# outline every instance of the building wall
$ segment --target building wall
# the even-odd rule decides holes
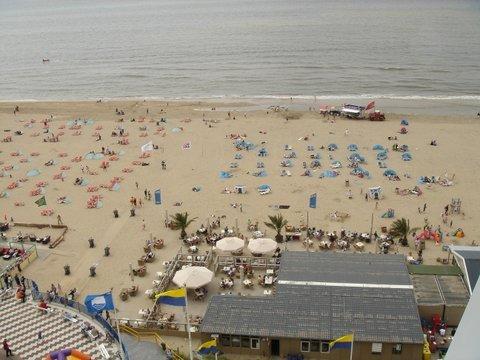
[[[445,307],[445,311],[444,320],[448,326],[458,326],[465,310],[466,309],[466,305],[446,305]]]
[[[444,305],[440,304],[436,304],[434,305],[418,305],[418,308],[420,317],[428,320],[431,321],[433,315],[436,314],[440,315],[441,318],[443,315],[444,309]]]
[[[392,351],[396,344],[392,343],[382,343],[382,354],[372,354],[372,343],[368,342],[354,342],[353,360],[358,360],[421,360],[423,344],[402,344],[402,349],[401,354],[394,354]],[[349,358],[350,351],[346,349],[341,349],[335,350],[330,353],[312,352],[301,352],[301,339],[297,339],[277,338],[280,342],[280,357],[284,358],[289,354],[303,354],[305,359],[343,360]],[[236,354],[251,355],[252,359],[260,359],[271,355],[270,350],[271,340],[275,338],[260,338],[260,349],[251,349],[243,347],[238,347],[222,346],[218,340],[218,347],[226,354]],[[207,335],[203,337],[203,341],[208,341],[211,337]]]

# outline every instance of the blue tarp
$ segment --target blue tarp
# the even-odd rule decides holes
[[[261,148],[258,152],[258,156],[267,156],[268,154],[268,152],[266,148]]]
[[[255,147],[254,144],[248,141],[242,140],[236,140],[234,143],[235,147],[240,150],[250,150],[254,148]]]
[[[383,146],[379,144],[375,144],[373,147],[373,150],[385,150],[384,146]]]
[[[410,153],[406,152],[402,154],[402,160],[407,161],[413,160],[412,159],[412,155]]]
[[[236,153],[234,157],[236,160],[239,160],[243,158],[242,154],[238,153]]]
[[[409,124],[409,121],[406,119],[402,119],[401,121],[401,125],[406,126],[410,125]]]
[[[256,188],[260,191],[265,191],[269,189],[271,189],[271,187],[267,184],[263,184],[257,187],[259,188]]]
[[[355,167],[357,168],[353,168],[350,173],[352,175],[362,175],[366,177],[368,177],[370,176],[368,171],[360,167]]]
[[[340,161],[336,160],[331,162],[331,166],[335,168],[340,168],[342,167],[342,163]]]
[[[265,177],[267,176],[267,172],[264,170],[262,170],[258,172],[254,172],[253,175],[257,177]]]
[[[333,151],[338,149],[338,145],[334,143],[330,143],[332,144],[329,144],[327,148],[329,151]]]
[[[352,162],[357,162],[361,163],[365,162],[365,158],[359,154],[357,153],[353,153],[349,155],[348,159]]]
[[[232,177],[233,175],[229,172],[224,171],[220,171],[220,174],[219,175],[221,179],[227,179]]]
[[[334,177],[338,176],[338,173],[335,172],[331,170],[324,170],[326,171],[322,172],[321,176],[326,177]]]

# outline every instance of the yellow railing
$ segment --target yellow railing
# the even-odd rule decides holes
[[[163,343],[164,343],[168,349],[172,352],[173,358],[176,360],[186,360],[181,356],[160,337],[157,332],[151,331],[140,331],[140,332],[126,325],[123,324],[118,327],[120,327],[120,331],[127,333],[133,336],[137,339],[137,341],[141,340],[143,338],[151,339],[152,338],[154,339],[156,344],[160,346],[162,342]]]

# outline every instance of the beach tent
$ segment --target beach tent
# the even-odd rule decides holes
[[[238,168],[238,164],[237,162],[233,162],[231,163],[230,163],[229,167],[232,169]]]
[[[244,246],[244,240],[237,237],[226,237],[221,239],[215,244],[216,248],[222,251],[229,252],[235,252],[241,250]]]
[[[308,145],[307,147],[307,151],[314,151],[314,146],[312,145]]]
[[[244,140],[236,140],[234,143],[235,147],[239,150],[250,150],[254,148],[254,144],[248,141]]]
[[[395,170],[391,169],[388,169],[384,171],[383,175],[388,177],[392,176],[396,176],[397,174]]]
[[[332,178],[338,176],[339,174],[338,172],[330,170],[325,170],[325,171],[321,173],[320,177],[327,177]]]
[[[365,162],[365,158],[358,153],[354,152],[348,156],[348,160],[350,160],[352,162],[362,163]]]
[[[293,166],[293,162],[289,159],[286,159],[281,161],[281,166],[284,167],[291,167]]]
[[[313,155],[313,158],[316,159],[321,159],[321,154],[319,153],[315,153],[317,154]]]
[[[248,248],[252,253],[257,254],[263,254],[275,251],[277,249],[278,245],[276,241],[272,239],[268,238],[258,238],[256,239],[250,239],[249,241]]]
[[[402,119],[401,121],[401,125],[403,126],[407,126],[409,125],[409,121],[406,119]]]
[[[380,200],[382,197],[382,188],[379,186],[375,186],[377,187],[372,187],[368,189],[368,196],[372,199],[376,200]]]
[[[234,157],[236,160],[239,160],[243,158],[242,154],[238,153],[236,153]]]
[[[293,150],[292,152],[284,154],[284,158],[288,158],[288,159],[292,158],[296,158],[297,157],[295,152]]]
[[[246,186],[242,185],[235,185],[234,187],[234,191],[239,194],[245,194],[247,191]]]
[[[310,165],[310,167],[314,168],[319,167],[321,167],[321,165],[320,161],[315,159],[315,160],[312,161]]]
[[[220,174],[219,175],[221,179],[227,179],[233,177],[233,175],[229,172],[224,171],[220,171]]]
[[[260,194],[263,195],[267,194],[271,192],[271,187],[267,184],[261,184],[257,189]]]
[[[365,177],[369,177],[370,176],[368,171],[360,167],[356,167],[352,169],[350,173],[352,175]]]
[[[258,152],[258,156],[263,157],[267,156],[268,154],[268,152],[266,148],[261,148]]]
[[[358,146],[355,144],[349,144],[347,147],[348,150],[351,151],[356,151],[358,150]]]
[[[335,160],[333,161],[332,161],[330,166],[334,169],[340,168],[342,167],[342,163],[340,161],[336,160]]]
[[[258,177],[265,177],[267,176],[267,172],[265,170],[261,170],[257,172],[255,172],[254,171],[253,176]]]
[[[286,144],[284,146],[284,150],[292,150],[292,147],[290,145]]]
[[[40,173],[41,172],[37,169],[32,169],[28,171],[26,175],[27,177],[31,177],[38,176]]]
[[[214,273],[205,267],[197,266],[189,266],[185,268],[176,272],[172,280],[178,287],[185,287],[189,289],[194,289],[205,286],[211,282],[213,278]]]
[[[338,145],[334,143],[332,143],[328,145],[327,148],[330,151],[334,151],[338,149]]]
[[[376,159],[380,161],[385,160],[388,158],[387,152],[385,151],[380,151],[382,152],[378,152],[376,156]]]
[[[373,150],[381,150],[379,151],[385,150],[384,146],[383,146],[379,144],[374,144],[373,146]]]
[[[406,152],[402,154],[402,160],[405,161],[411,161],[412,159],[412,155],[410,153]]]
[[[265,166],[263,162],[257,162],[257,168],[264,168]]]

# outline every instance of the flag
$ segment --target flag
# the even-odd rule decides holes
[[[365,109],[366,111],[371,109],[375,107],[375,101],[371,101],[373,102],[369,102],[366,107]]]
[[[191,149],[192,145],[193,144],[189,141],[187,142],[182,145],[182,149],[185,150]]]
[[[111,292],[97,295],[86,295],[84,303],[88,312],[92,314],[97,314],[95,313],[101,312],[105,310],[114,310],[113,298]]]
[[[317,195],[316,193],[311,195],[310,194],[309,203],[309,207],[312,208],[316,208],[317,202]]]
[[[46,201],[45,196],[42,196],[42,197],[35,201],[35,205],[36,203],[40,208],[40,206],[44,206],[47,205]]]
[[[144,152],[148,151],[152,151],[154,150],[153,146],[153,142],[151,141],[141,146],[141,151]]]
[[[181,306],[185,307],[186,305],[186,289],[184,288],[180,288],[178,289],[171,290],[164,292],[160,293],[155,296],[156,304],[165,304],[175,306]]]
[[[158,189],[156,191],[155,189],[154,196],[155,204],[160,205],[162,203],[161,198],[161,191],[162,190]]]
[[[339,349],[350,349],[352,348],[353,340],[353,334],[348,334],[346,335],[341,337],[329,343],[329,348],[330,350]]]
[[[201,346],[197,349],[197,353],[200,355],[203,355],[214,354],[218,352],[217,343],[216,339],[212,339],[212,340],[206,342],[200,345]]]

